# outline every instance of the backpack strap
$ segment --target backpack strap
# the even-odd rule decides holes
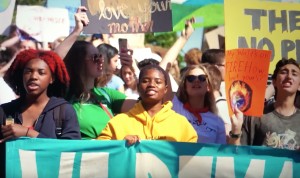
[[[62,133],[62,129],[63,123],[65,119],[65,112],[64,114],[65,108],[65,104],[63,104],[59,106],[54,108],[54,119],[56,127],[55,131],[56,133],[56,137],[59,138],[60,138]]]

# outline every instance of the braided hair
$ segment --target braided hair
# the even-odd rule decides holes
[[[44,61],[48,65],[53,76],[55,80],[48,88],[48,96],[64,97],[70,80],[68,73],[63,61],[56,53],[52,51],[48,51],[29,49],[30,50],[25,50],[19,53],[14,61],[11,66],[6,73],[4,77],[5,80],[15,93],[21,97],[23,97],[27,94],[23,84],[23,72],[24,68],[29,61],[33,59],[40,59]]]

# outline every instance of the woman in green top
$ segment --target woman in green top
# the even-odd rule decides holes
[[[84,25],[88,25],[88,20],[84,11],[85,7],[80,7],[75,15],[76,26],[73,32],[56,48],[56,52],[62,57],[63,57],[70,77],[70,87],[66,99],[72,103],[74,108],[76,111],[80,127],[81,135],[83,139],[95,139],[101,132],[111,117],[115,114],[128,111],[135,103],[137,101],[131,100],[127,100],[125,95],[115,90],[107,88],[97,88],[96,85],[95,79],[101,75],[102,73],[103,58],[99,54],[98,50],[91,43],[84,41],[76,41],[82,30]]]

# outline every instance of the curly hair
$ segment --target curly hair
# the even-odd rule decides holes
[[[48,88],[47,92],[48,96],[52,96],[61,97],[65,96],[66,90],[69,85],[70,79],[66,68],[63,61],[55,52],[51,51],[46,51],[30,49],[29,50],[25,50],[19,53],[14,61],[11,66],[5,74],[4,79],[17,95],[23,97],[26,95],[26,91],[23,85],[23,72],[24,68],[29,61],[33,59],[40,59],[44,61],[48,65],[53,76],[55,80]]]
[[[217,114],[218,111],[217,110],[215,100],[212,89],[213,89],[212,82],[212,78],[205,67],[203,65],[199,64],[200,65],[192,65],[188,67],[187,68],[182,77],[181,82],[178,89],[177,94],[178,99],[183,103],[189,102],[188,101],[188,99],[189,97],[186,90],[186,77],[189,73],[192,70],[198,68],[202,70],[208,77],[208,85],[211,90],[212,91],[206,92],[206,93],[204,97],[204,106],[209,108],[209,112],[210,111],[213,113]]]
[[[184,60],[187,64],[188,65],[197,65],[201,63],[201,61],[202,53],[200,49],[196,48],[193,48],[189,50],[184,56]]]

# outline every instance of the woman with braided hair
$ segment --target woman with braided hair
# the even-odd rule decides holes
[[[31,137],[69,139],[81,139],[77,117],[72,105],[68,104],[66,100],[59,98],[65,96],[66,90],[69,84],[69,76],[63,61],[55,52],[30,49],[20,52],[11,66],[3,78],[19,97],[19,98],[9,103],[4,104],[0,106],[0,125],[1,123],[0,143],[12,138],[17,138],[23,136]],[[6,123],[8,117],[14,119],[14,123],[10,124]]]

